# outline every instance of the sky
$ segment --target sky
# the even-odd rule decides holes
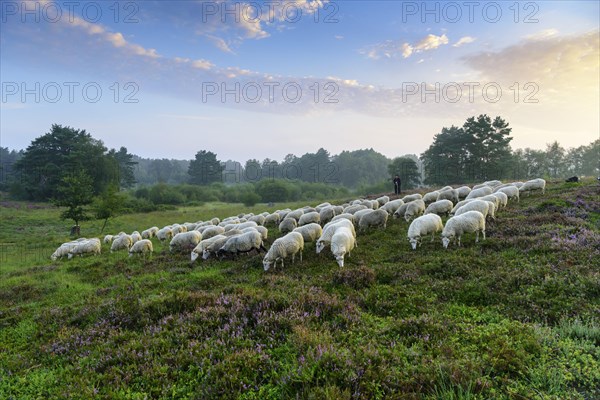
[[[21,150],[56,124],[86,130],[110,148],[126,147],[130,153],[149,158],[192,159],[198,150],[214,151],[220,160],[282,159],[289,153],[300,155],[323,147],[333,155],[345,150],[372,148],[389,157],[423,153],[443,127],[463,124],[468,117],[484,114],[503,117],[512,127],[512,148],[542,148],[557,139],[566,148],[586,145],[600,137],[600,13],[598,1],[466,2],[293,0],[289,1],[0,1],[0,13],[0,146]]]

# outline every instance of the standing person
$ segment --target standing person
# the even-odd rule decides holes
[[[399,176],[400,175],[396,175],[393,180],[395,192],[396,195],[399,195],[401,192],[401,180]]]

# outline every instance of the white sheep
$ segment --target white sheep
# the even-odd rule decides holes
[[[508,186],[498,189],[499,190],[495,193],[504,193],[510,200],[515,199],[516,199],[518,203],[520,200],[520,193],[518,187],[513,185]]]
[[[467,186],[462,186],[456,189],[458,193],[459,197],[459,199],[464,199],[468,196],[471,191],[471,188]]]
[[[475,189],[475,188],[467,195],[466,199],[470,199],[477,198],[489,195],[493,192],[492,188],[486,185],[485,186]]]
[[[361,218],[365,215],[375,210],[368,208],[357,211],[353,214],[354,218],[354,222],[357,227],[360,223]]]
[[[390,200],[389,196],[384,195],[376,199],[380,206],[382,206],[389,202]]]
[[[175,251],[179,251],[193,249],[202,239],[202,234],[197,231],[191,231],[189,232],[182,232],[175,235],[171,240],[169,245],[169,249],[171,252]]]
[[[266,218],[262,215],[256,215],[251,217],[247,220],[250,221],[254,222],[259,226],[260,226],[264,225],[265,221]]]
[[[495,213],[495,208],[494,203],[484,200],[478,199],[467,203],[457,209],[454,215],[458,216],[471,211],[478,211],[483,214],[483,216],[487,218],[488,214],[492,220],[495,218],[494,211]]]
[[[446,186],[440,189],[438,189],[438,192],[442,192],[444,191],[451,190],[454,188],[451,186]]]
[[[283,219],[279,225],[279,230],[282,234],[286,234],[292,231],[297,227],[297,223],[296,219],[292,218],[287,218],[287,217]]]
[[[321,210],[325,208],[333,206],[332,205],[332,204],[328,202],[325,202],[320,204],[315,207],[315,210],[320,213]]]
[[[81,241],[70,241],[72,242],[67,242],[60,245],[51,256],[51,260],[55,261],[60,258],[67,256],[71,250],[73,248],[78,245]]]
[[[142,236],[138,231],[134,231],[130,236],[131,236],[132,242],[133,244],[140,240],[142,240]]]
[[[414,200],[416,201],[409,202],[405,212],[404,215],[404,219],[408,222],[417,217],[422,215],[425,211],[425,203],[421,200]]]
[[[438,191],[431,191],[433,192],[429,192],[424,195],[422,200],[427,204],[437,201],[437,198],[440,192]]]
[[[365,231],[371,227],[381,227],[384,229],[386,229],[387,220],[389,216],[386,210],[376,209],[378,210],[373,210],[366,214],[361,217],[358,224],[360,231]]]
[[[114,236],[109,234],[108,234],[104,236],[103,243],[107,244],[111,244]]]
[[[248,227],[255,227],[259,225],[256,222],[252,221],[248,221],[237,224],[229,224],[224,227],[224,231],[226,232],[232,229],[240,229],[240,230],[244,229]]]
[[[151,239],[151,238],[156,236],[157,231],[158,233],[159,228],[155,226],[142,231],[141,235],[143,239]]]
[[[458,240],[458,246],[461,246],[461,238],[464,233],[476,232],[476,243],[479,239],[479,232],[481,232],[483,236],[483,240],[485,240],[485,217],[480,211],[470,211],[461,215],[450,218],[446,223],[442,232],[442,244],[446,249],[451,241]]]
[[[225,232],[225,228],[224,228],[220,226],[210,225],[212,226],[203,227],[206,228],[201,231],[198,231],[202,234],[202,239],[208,239],[214,236],[222,234]]]
[[[296,253],[300,253],[300,262],[302,262],[302,252],[304,248],[304,240],[302,235],[298,232],[291,232],[273,242],[273,244],[263,259],[263,266],[265,271],[268,271],[272,264],[276,268],[277,261],[281,260],[281,267],[284,268],[284,259],[290,256],[292,257],[292,263],[294,262]]]
[[[344,257],[347,253],[349,257],[351,252],[355,248],[355,237],[349,229],[345,227],[339,227],[335,232],[332,237],[331,242],[331,251],[340,267],[344,267]],[[387,216],[387,213],[384,214]]]
[[[335,209],[333,206],[328,206],[320,209],[319,214],[320,222],[321,224],[325,224],[329,222],[336,216]]]
[[[404,217],[405,214],[408,207],[411,202],[410,202],[402,204],[399,208],[397,208],[393,215],[393,218],[396,219]]]
[[[227,241],[230,237],[223,235],[218,235],[210,240],[213,240],[203,248],[202,257],[205,261],[212,255],[216,255],[217,253]]]
[[[185,226],[177,224],[173,224],[171,229],[172,229],[173,236],[175,236],[179,233],[187,232],[187,228]]]
[[[508,197],[505,193],[501,192],[495,192],[491,195],[498,198],[499,202],[499,206],[500,206],[503,208],[507,206],[508,198]]]
[[[519,188],[525,183],[518,181],[510,183],[512,184],[512,185],[517,187],[518,188]]]
[[[544,179],[538,178],[536,179],[530,180],[524,183],[519,189],[520,194],[533,191],[536,190],[541,190],[543,195],[545,192],[545,188],[546,182]]]
[[[397,210],[397,209],[401,207],[404,203],[401,199],[395,199],[397,200],[392,200],[387,203],[383,206],[380,208],[388,212],[388,214],[393,215]]]
[[[320,223],[320,215],[317,211],[313,211],[304,214],[300,217],[298,222],[298,226],[302,226],[311,223]]]
[[[351,205],[343,209],[343,213],[352,214],[356,213],[357,211],[366,209],[369,208],[361,204],[354,204],[356,205]]]
[[[173,237],[173,232],[170,226],[166,226],[161,229],[157,232],[156,237],[162,242],[169,240]]]
[[[498,209],[500,205],[500,199],[497,197],[493,195],[488,195],[476,199],[478,200],[482,200],[489,201],[493,203],[494,203],[494,210]]]
[[[472,189],[472,190],[476,190],[481,188],[488,187],[491,189],[492,188],[489,184],[485,183],[481,183],[481,184],[474,185]]]
[[[278,226],[281,220],[281,218],[279,214],[275,212],[270,214],[265,217],[264,225],[266,226],[275,225],[273,226]]]
[[[203,254],[204,250],[211,244],[220,239],[226,239],[227,237],[223,235],[217,235],[208,239],[204,239],[200,241],[196,247],[192,250],[191,255],[191,262],[193,263],[199,256]]]
[[[297,209],[288,213],[287,213],[285,218],[292,218],[296,220],[296,222],[298,222],[300,218],[304,213],[304,210],[302,209]]]
[[[191,231],[196,229],[197,225],[196,223],[185,222],[183,225],[186,229],[186,231]]]
[[[450,189],[448,190],[440,191],[436,200],[436,201],[443,200],[449,200],[455,203],[459,201],[459,195],[457,190],[455,189]]]
[[[422,195],[417,193],[418,194],[407,195],[402,198],[402,201],[405,203],[412,202],[410,201],[418,200],[422,199]]]
[[[126,234],[122,234],[124,235],[120,235],[113,239],[113,240],[110,251],[112,254],[112,252],[124,249],[129,250],[133,243],[132,240],[131,236]]]
[[[340,205],[337,205],[333,206],[336,216],[337,215],[339,215],[343,213],[344,207],[343,207]]]
[[[323,230],[319,224],[315,223],[311,223],[294,229],[293,232],[297,232],[301,234],[305,243],[311,242],[315,242],[322,234]]]
[[[426,215],[428,214],[447,215],[449,214],[453,207],[453,203],[449,200],[440,200],[430,204],[426,209],[424,213]]]
[[[101,254],[101,243],[100,239],[94,238],[79,242],[77,245],[71,248],[68,254],[68,259],[71,259],[74,255],[78,255],[82,256],[85,254],[92,254],[97,255]]]
[[[152,254],[153,252],[153,246],[152,242],[148,239],[143,239],[133,244],[129,251],[129,257],[131,257],[135,254],[141,254],[144,256],[147,254]]]
[[[412,221],[407,232],[408,239],[413,250],[416,250],[417,246],[421,244],[421,237],[431,234],[431,241],[434,242],[434,236],[436,232],[441,232],[443,228],[442,220],[440,216],[434,213],[430,213],[419,217]]]
[[[343,213],[342,213],[338,215],[334,216],[330,222],[340,221],[338,220],[342,219],[346,219],[355,224],[355,218],[353,214]]]
[[[349,220],[345,219],[341,219],[339,220],[330,222],[323,227],[323,232],[321,236],[316,243],[316,253],[318,254],[324,249],[326,245],[330,243],[333,235],[338,228],[343,227],[349,228],[356,238],[356,234],[353,223]]]
[[[253,229],[238,235],[230,237],[221,248],[217,251],[217,255],[221,257],[228,255],[233,256],[242,253],[247,253],[255,249],[259,254],[261,250],[267,252],[267,250],[264,246],[262,236],[257,230]]]
[[[260,233],[263,240],[263,241],[268,239],[268,230],[266,227],[262,226],[258,225],[260,226],[249,227],[245,228],[240,231],[240,233],[244,233],[249,231],[252,230],[256,231]]]

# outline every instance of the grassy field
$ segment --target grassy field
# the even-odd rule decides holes
[[[592,180],[580,184],[550,183],[544,196],[537,194],[510,204],[487,229],[488,240],[475,244],[473,234],[464,239],[462,248],[443,249],[439,239],[412,252],[406,239],[407,222],[390,219],[387,230],[358,234],[359,246],[339,269],[330,254],[315,255],[314,244],[306,245],[303,262],[264,273],[260,255],[234,261],[207,261],[190,267],[189,255],[170,255],[167,247],[155,242],[155,255],[150,259],[128,258],[125,252],[110,254],[104,244],[102,256],[52,262],[48,256],[67,238],[65,224],[58,220],[58,211],[43,204],[1,202],[0,255],[0,399],[99,398],[258,399],[600,399],[600,186]],[[248,212],[270,210],[264,206],[248,207],[209,203],[202,207],[118,217],[106,229],[111,233]],[[82,236],[99,236],[99,221],[83,223]],[[270,241],[278,236],[272,228]]]

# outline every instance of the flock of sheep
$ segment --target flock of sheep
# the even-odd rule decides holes
[[[360,232],[379,227],[385,229],[390,215],[394,218],[403,218],[410,223],[407,235],[413,251],[420,245],[422,237],[430,235],[433,242],[435,233],[441,233],[443,247],[447,248],[450,242],[457,241],[460,247],[461,237],[466,233],[476,233],[476,242],[480,232],[485,240],[486,219],[494,220],[497,209],[505,206],[509,200],[518,200],[521,194],[536,190],[544,192],[546,182],[542,179],[535,179],[525,182],[503,183],[499,181],[489,181],[473,187],[463,186],[455,189],[449,186],[424,194],[411,194],[391,201],[387,195],[373,200],[359,199],[340,205],[323,203],[313,207],[307,206],[294,210],[288,209],[258,214],[241,214],[223,219],[216,218],[206,221],[169,225],[160,229],[155,226],[140,232],[136,231],[131,234],[121,232],[116,235],[105,235],[103,242],[111,246],[110,251],[128,250],[130,257],[136,254],[148,255],[153,252],[152,238],[156,237],[161,243],[169,242],[169,252],[191,252],[190,258],[192,263],[201,256],[205,260],[212,257],[227,258],[250,252],[266,252],[262,263],[265,271],[289,258],[293,261],[298,253],[301,261],[305,243],[315,242],[316,252],[320,253],[329,246],[331,253],[340,267],[344,267],[344,257],[356,247],[356,229]],[[62,244],[51,256],[52,260],[79,255],[101,253],[101,242],[98,238],[87,239],[83,238]],[[268,250],[264,246],[270,226],[275,227],[284,235],[274,241]],[[451,216],[444,226],[441,215]]]

